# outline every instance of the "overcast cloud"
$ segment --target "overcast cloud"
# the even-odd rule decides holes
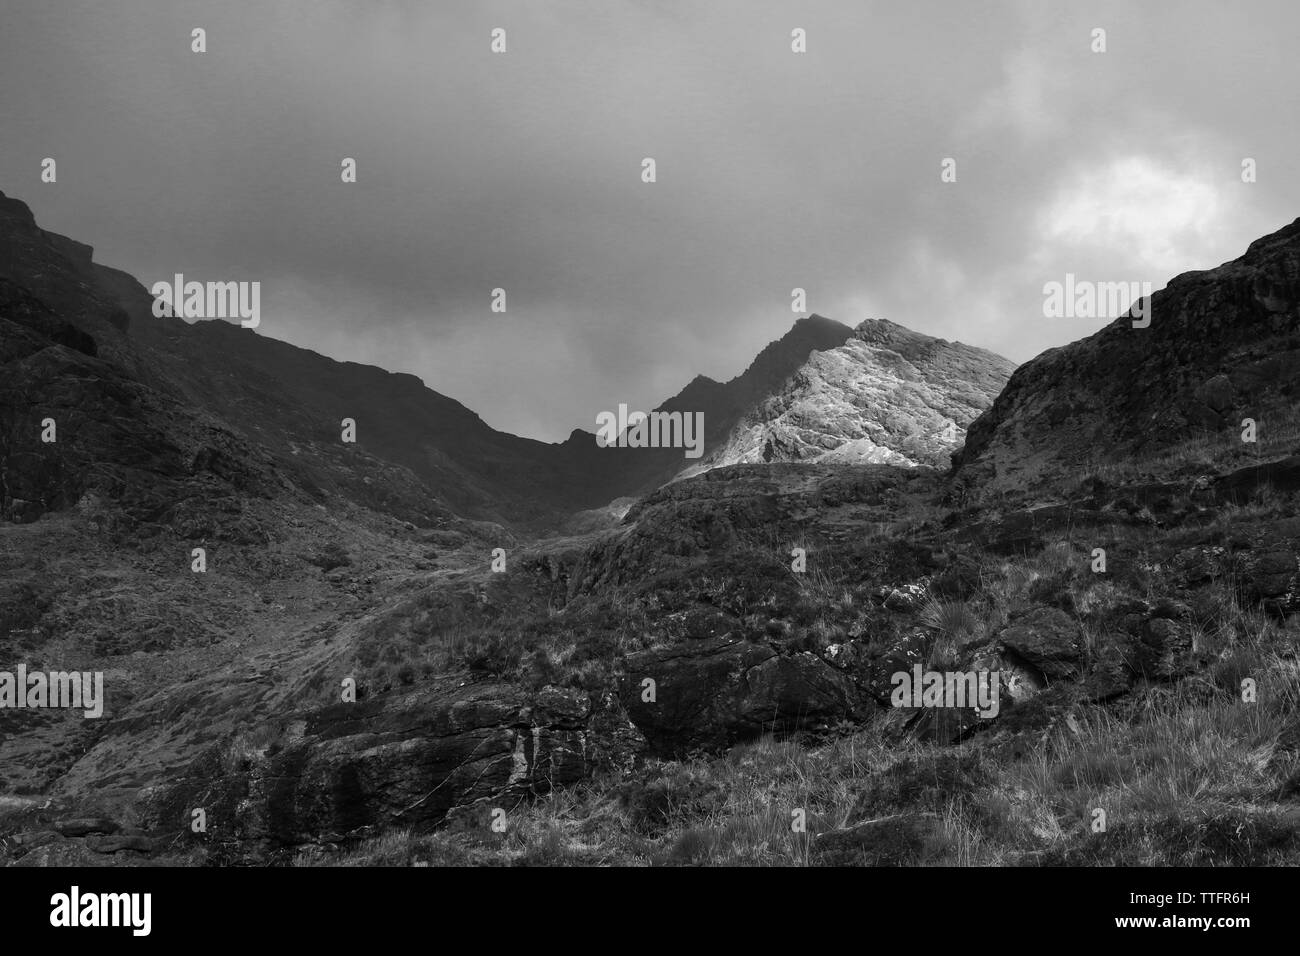
[[[620,402],[650,409],[700,373],[725,381],[791,324],[790,289],[807,288],[809,309],[851,325],[874,316],[1021,360],[1094,331],[1104,320],[1044,319],[1042,285],[1072,272],[1084,279],[1165,281],[1182,271],[1213,267],[1300,215],[1297,39],[1300,6],[1279,2],[958,3],[954,2],[467,2],[59,2],[4,0],[0,15],[0,189],[31,204],[41,225],[95,245],[97,259],[151,283],[180,271],[192,278],[262,281],[262,333],[337,357],[414,373],[505,431],[556,441]],[[58,184],[40,183],[40,161],[57,158]],[[208,53],[190,52],[191,28],[206,28]],[[492,28],[507,30],[508,53],[489,52]],[[340,182],[342,158],[358,160],[358,183]],[[507,290],[508,313],[489,311],[492,288]],[[1258,161],[1258,183],[1241,183],[1242,158]],[[656,159],[658,182],[641,183],[641,158]],[[806,29],[808,53],[790,52],[790,31]],[[943,158],[957,159],[957,183],[939,181]],[[1107,29],[1107,53],[1091,52],[1093,27]]]

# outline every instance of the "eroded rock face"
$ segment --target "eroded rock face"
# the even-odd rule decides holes
[[[1204,433],[1224,434],[1248,418],[1280,427],[1295,420],[1300,384],[1300,225],[1300,220],[1251,244],[1244,256],[1215,269],[1182,274],[1153,295],[1149,328],[1133,328],[1131,316],[1121,317],[1086,339],[1046,352],[1017,369],[996,401],[971,425],[963,448],[953,457],[959,476],[982,494],[1025,487],[1031,482],[1081,476],[1081,469],[1117,456],[1152,452]]]
[[[243,494],[264,494],[272,485],[269,465],[234,434],[162,393],[126,375],[119,367],[98,357],[94,338],[61,320],[25,293],[5,284],[0,285],[0,444],[0,518],[23,522],[76,505],[85,495],[97,493],[112,498],[134,516],[152,518],[188,495],[181,488],[199,486],[208,491],[216,478]],[[52,441],[46,441],[47,421],[50,425]]]
[[[723,446],[709,456],[699,470],[739,463],[805,461],[947,467],[951,452],[961,443],[967,426],[995,400],[1014,368],[1014,363],[988,351],[923,335],[884,320],[868,320],[841,346],[812,354],[780,391],[758,404],[731,432]]]
[[[5,253],[0,259],[0,284],[11,282],[39,301],[62,325],[74,328],[86,337],[80,341],[93,340],[99,353],[128,369],[137,370],[134,351],[123,333],[129,325],[129,320],[116,296],[101,284],[102,268],[93,263],[91,246],[39,228],[27,204],[0,193],[0,247]],[[8,297],[0,290],[0,315],[7,314]],[[62,344],[77,348],[72,342],[64,340]]]
[[[238,737],[221,742],[149,800],[143,817],[156,828],[185,821],[196,806],[206,810],[210,840],[284,846],[356,836],[385,826],[430,827],[442,821],[451,810],[490,797],[506,810],[528,795],[582,780],[594,766],[587,753],[587,727],[592,708],[585,695],[549,688],[531,696],[510,685],[492,683],[458,686],[448,680],[407,693],[309,711],[285,720],[256,744]]]
[[[715,747],[758,736],[765,731],[785,731],[820,726],[831,720],[851,718],[862,704],[862,696],[852,679],[810,652],[783,653],[770,645],[723,639],[705,639],[630,655],[618,692],[624,708],[654,749],[664,754],[681,754],[695,747]]]

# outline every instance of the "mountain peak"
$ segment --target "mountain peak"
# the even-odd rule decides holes
[[[811,313],[796,320],[792,328],[809,325],[818,326],[828,326],[841,327],[842,323],[816,313]]]
[[[739,463],[821,460],[858,463],[945,466],[965,427],[991,404],[1011,374],[1015,364],[993,353],[921,334],[885,319],[870,319],[860,323],[840,345],[812,352],[781,386],[753,408],[697,470]]]

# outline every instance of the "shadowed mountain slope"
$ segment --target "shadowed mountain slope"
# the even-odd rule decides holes
[[[1150,456],[1193,441],[1240,448],[1244,419],[1256,421],[1259,445],[1270,444],[1281,454],[1296,444],[1297,404],[1300,400],[1300,225],[1299,221],[1252,243],[1243,256],[1212,270],[1183,273],[1153,295],[1149,328],[1134,328],[1131,316],[1121,317],[1086,339],[1046,352],[1017,369],[994,404],[971,425],[965,446],[953,457],[959,477],[971,488],[997,491],[1061,477],[1079,479],[1093,470],[1133,456]]]
[[[414,376],[332,359],[221,320],[188,321],[153,315],[151,293],[131,275],[93,263],[91,247],[39,228],[25,203],[0,195],[0,278],[11,281],[10,297],[26,296],[64,328],[89,336],[91,353],[148,392],[211,416],[214,422],[253,445],[288,476],[289,483],[316,497],[341,495],[425,526],[448,510],[467,517],[538,530],[556,526],[570,513],[602,507],[619,496],[646,492],[672,477],[683,465],[682,449],[599,449],[592,433],[577,430],[565,443],[549,444],[495,431],[465,406],[430,389]],[[724,435],[745,410],[794,371],[813,350],[842,342],[850,331],[840,324],[816,317],[799,321],[784,337],[766,347],[744,373],[724,385],[700,376],[661,408],[704,412],[708,437]],[[410,474],[409,484],[423,489],[399,502],[374,487],[358,457],[384,461]],[[30,487],[18,510],[30,518],[42,511],[41,499],[64,501],[78,482],[65,475],[70,484],[52,497]],[[9,440],[22,444],[34,436],[33,423],[12,421]],[[42,400],[38,383],[27,382],[23,408],[36,415]],[[356,444],[341,443],[341,422],[348,417],[356,422]]]

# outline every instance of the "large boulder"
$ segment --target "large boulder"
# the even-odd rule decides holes
[[[1261,607],[1265,612],[1277,616],[1286,616],[1300,611],[1300,547],[1278,544],[1247,552],[1238,559],[1238,583],[1240,596],[1248,607]]]
[[[770,731],[785,731],[820,726],[831,720],[853,716],[862,698],[851,678],[810,652],[782,653],[769,645],[722,638],[698,640],[675,646],[641,652],[628,657],[618,693],[625,711],[656,752],[678,755],[696,747],[720,747]]]
[[[1083,645],[1081,630],[1077,622],[1063,611],[1050,607],[1038,607],[1014,619],[997,636],[1004,651],[1031,665],[1048,679],[1071,679],[1078,676],[1082,665]]]

